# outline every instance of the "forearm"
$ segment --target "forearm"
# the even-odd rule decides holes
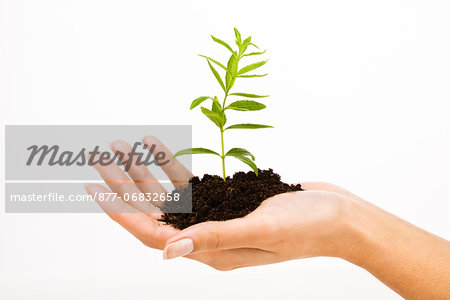
[[[450,242],[429,233],[368,203],[360,201],[352,201],[348,210],[348,224],[352,237],[353,245],[340,255],[345,259],[365,269],[402,296],[409,299],[443,299],[450,296]]]

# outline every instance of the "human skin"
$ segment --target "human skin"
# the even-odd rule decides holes
[[[342,188],[328,183],[312,182],[302,184],[303,191],[277,195],[266,200],[254,211],[245,217],[222,222],[208,222],[197,224],[181,231],[157,221],[161,215],[160,209],[145,202],[123,201],[119,199],[112,201],[97,201],[110,217],[149,247],[162,250],[165,260],[182,256],[202,262],[218,270],[230,270],[238,268],[267,264],[308,257],[326,256],[342,258],[365,269],[403,297],[410,299],[442,299],[450,297],[450,242],[425,231],[367,202]],[[112,191],[98,184],[90,184],[85,187],[90,195],[113,192],[122,197],[125,193],[162,193],[166,191],[145,166],[133,164],[127,175],[115,164],[95,167]],[[193,175],[174,158],[169,163],[161,167],[176,186],[180,186]],[[170,151],[156,138],[150,136],[143,139],[146,145],[155,144],[154,153],[162,151],[171,157]],[[121,140],[111,144],[113,151],[130,152],[131,146]]]

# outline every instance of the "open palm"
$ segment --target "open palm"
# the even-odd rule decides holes
[[[241,267],[273,263],[291,259],[335,253],[329,247],[334,246],[331,237],[335,235],[337,220],[345,207],[343,199],[358,198],[342,189],[333,185],[324,183],[305,183],[301,186],[308,191],[280,194],[266,200],[253,212],[242,218],[218,222],[213,221],[197,224],[181,231],[160,222],[161,212],[158,207],[147,202],[135,202],[118,199],[114,201],[97,201],[104,211],[113,219],[147,246],[156,249],[165,249],[165,258],[180,256],[180,243],[186,249],[186,241],[192,245],[182,255],[209,265],[219,270],[229,270]],[[94,165],[110,189],[98,184],[89,184],[86,188],[90,195],[115,192],[121,197],[125,194],[140,193],[166,193],[166,189],[160,184],[144,165],[133,164],[127,175],[118,165],[113,164],[106,166]],[[176,188],[188,181],[192,174],[177,159],[171,159],[169,163],[161,166]],[[154,153],[163,152],[171,158],[171,152],[155,137],[149,136],[143,139],[145,144],[157,146],[151,149]],[[112,150],[130,154],[131,146],[124,141],[117,141],[111,144]]]

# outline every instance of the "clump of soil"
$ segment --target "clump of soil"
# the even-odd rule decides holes
[[[160,221],[167,223],[178,229],[184,229],[190,226],[201,222],[210,221],[222,221],[245,216],[254,210],[266,199],[278,194],[302,190],[300,184],[295,185],[283,183],[278,174],[274,173],[272,169],[267,170],[258,170],[259,177],[252,171],[247,173],[239,172],[235,173],[232,178],[228,177],[226,181],[216,175],[204,175],[201,180],[197,177],[192,177],[189,184],[193,187],[173,191],[180,194],[180,202],[182,202],[184,197],[192,197],[192,213],[164,213]],[[170,202],[170,205],[176,205],[176,202]]]

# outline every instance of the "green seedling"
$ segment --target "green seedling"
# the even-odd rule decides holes
[[[191,154],[212,154],[221,157],[223,179],[226,180],[225,161],[225,157],[233,157],[248,165],[252,168],[256,175],[258,175],[258,168],[254,162],[255,158],[248,150],[241,148],[233,148],[225,152],[224,139],[224,132],[233,129],[251,129],[272,128],[272,126],[267,125],[246,123],[236,124],[225,127],[227,120],[226,114],[228,110],[243,111],[256,111],[266,108],[265,104],[252,100],[248,100],[248,98],[264,98],[269,96],[249,93],[237,92],[231,93],[231,90],[237,78],[250,78],[263,77],[267,75],[247,74],[250,72],[264,65],[268,60],[264,60],[239,68],[240,61],[250,56],[259,56],[266,52],[257,50],[254,52],[246,53],[250,47],[259,48],[251,42],[251,37],[242,40],[240,32],[235,28],[236,44],[238,49],[234,50],[229,44],[211,35],[213,41],[223,46],[231,52],[231,55],[226,66],[218,61],[207,56],[203,55],[198,55],[206,59],[209,67],[224,93],[224,96],[221,102],[217,96],[202,96],[192,101],[190,108],[191,110],[208,100],[212,101],[211,109],[202,106],[201,110],[204,115],[218,127],[220,131],[221,149],[221,154],[212,150],[205,148],[191,148],[182,150],[175,153],[173,157]],[[227,105],[227,101],[229,97],[240,97],[242,98]],[[225,71],[224,80],[213,65],[214,65]]]

